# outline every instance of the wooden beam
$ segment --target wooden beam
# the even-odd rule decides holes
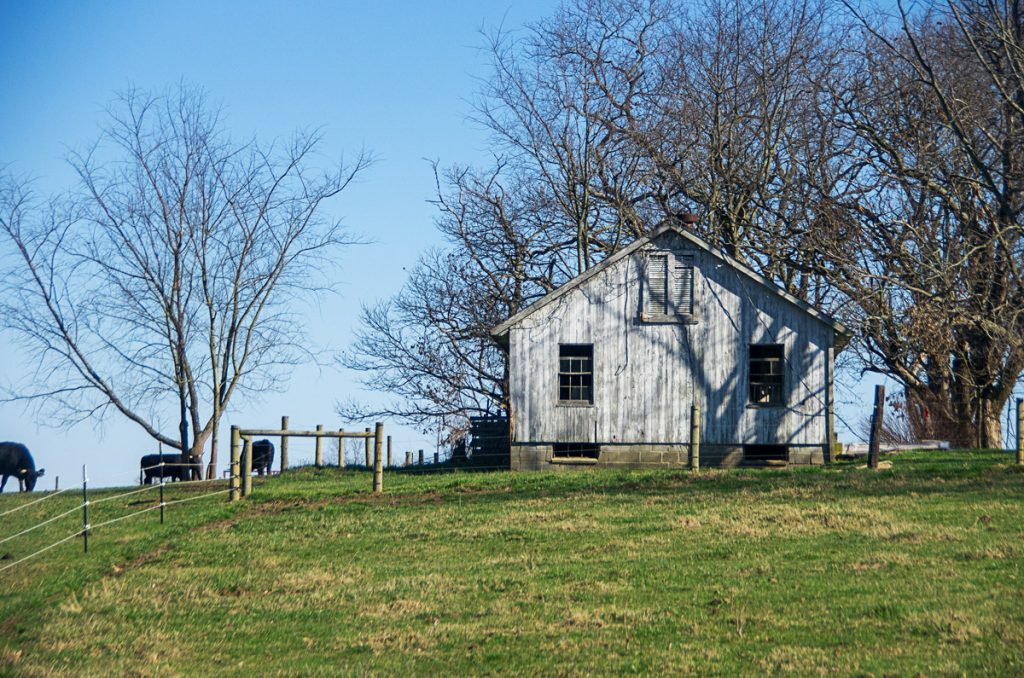
[[[280,429],[240,429],[241,435],[250,437],[259,436],[276,436],[324,438],[336,438],[341,435],[341,431],[283,431]],[[362,432],[344,432],[344,437],[349,438],[373,438],[373,432],[364,433]]]

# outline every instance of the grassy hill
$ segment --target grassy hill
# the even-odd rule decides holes
[[[96,530],[84,555],[78,538],[0,574],[0,672],[18,675],[121,675],[410,673],[587,674],[591,673],[994,674],[1024,674],[1024,472],[1003,452],[922,452],[895,456],[892,470],[869,472],[849,464],[785,471],[626,472],[594,469],[579,473],[386,475],[384,497],[371,497],[366,473],[306,468],[255,482],[252,500],[228,506],[220,496],[169,507],[167,523],[161,526],[155,511]],[[81,518],[76,513],[0,547],[0,567],[78,528]],[[77,504],[71,492],[0,518],[0,539]],[[151,491],[92,506],[92,523],[152,505]],[[187,498],[212,488],[170,488],[167,499]],[[0,513],[37,497],[2,495]]]

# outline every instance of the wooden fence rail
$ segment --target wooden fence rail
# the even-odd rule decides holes
[[[237,426],[231,426],[231,478],[229,496],[230,502],[250,496],[252,484],[252,441],[257,436],[280,437],[282,450],[281,469],[287,469],[287,440],[292,437],[316,439],[315,454],[315,463],[318,467],[323,465],[322,438],[335,438],[339,440],[339,468],[344,468],[344,440],[348,438],[365,439],[366,462],[368,467],[374,468],[373,493],[382,493],[382,451],[384,438],[383,433],[383,424],[378,422],[373,430],[366,428],[364,432],[339,430],[335,431],[324,430],[323,425],[317,425],[316,430],[287,430],[288,418],[282,416],[282,429],[243,429]],[[243,441],[248,450],[246,454],[241,454]],[[391,448],[389,436],[388,443],[389,457]]]

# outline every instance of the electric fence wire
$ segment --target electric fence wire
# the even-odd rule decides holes
[[[164,502],[164,506],[168,506],[176,504],[179,504],[222,494],[226,492],[230,492],[232,488],[227,488],[203,494]]]
[[[163,502],[131,513],[94,524],[90,524],[81,529],[26,556],[0,567],[0,573],[45,552],[76,537],[80,536],[87,531],[91,532],[98,528],[105,527],[136,516],[168,506],[192,501],[217,495],[221,495],[230,490],[229,488],[181,499]],[[80,510],[83,506],[79,505],[62,514],[5,539],[0,542],[4,542],[31,531],[43,525]],[[138,490],[124,494],[135,494]],[[94,504],[99,502],[86,502]]]
[[[93,505],[102,503],[148,491],[159,487],[158,483],[153,485],[149,485],[141,488],[110,496],[92,500],[88,504]]]
[[[81,503],[70,509],[62,513],[52,517],[10,536],[0,539],[0,544],[1,544],[28,533],[62,518],[79,511],[83,508]]]
[[[97,528],[102,527],[133,517],[140,515],[147,512],[155,510],[160,508],[162,504],[158,503],[152,506],[144,508],[134,512],[95,524],[88,524],[87,529],[91,532]]]
[[[0,567],[0,573],[36,556],[57,546],[82,535],[85,530],[78,530],[72,534],[42,548],[33,553]]]
[[[44,501],[72,489],[79,489],[73,486],[51,492],[40,498],[15,507],[0,513],[0,517],[7,515]]]

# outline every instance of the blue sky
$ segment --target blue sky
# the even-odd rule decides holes
[[[7,2],[0,4],[0,165],[15,173],[32,175],[41,194],[68,188],[74,180],[63,158],[68,150],[94,141],[104,120],[104,106],[129,85],[160,92],[181,82],[205,88],[210,101],[223,106],[228,127],[240,138],[283,139],[297,129],[322,128],[325,164],[365,147],[380,160],[331,208],[371,244],[348,249],[335,270],[341,295],[327,297],[307,315],[311,336],[322,346],[344,348],[356,322],[359,304],[391,296],[402,285],[406,270],[424,249],[440,242],[433,226],[431,159],[447,164],[488,161],[488,135],[469,120],[469,101],[490,67],[480,30],[502,25],[511,30],[554,12],[556,1],[396,3],[310,2]],[[0,404],[0,438],[25,442],[48,472],[45,488],[60,474],[63,484],[80,479],[81,464],[88,463],[94,484],[131,483],[141,454],[156,451],[156,444],[136,428],[113,416],[101,425],[83,424],[70,431],[55,430],[17,404]],[[234,402],[227,422],[247,426],[270,426],[287,413],[294,427],[339,426],[334,403],[359,392],[354,376],[337,370],[307,367],[297,370],[284,391],[255,402]],[[28,366],[16,347],[0,337],[0,379],[16,379]],[[387,422],[398,450],[434,448],[434,437]],[[839,390],[840,414],[854,425],[864,412],[860,405],[872,386],[866,382],[855,392]],[[294,441],[290,457],[298,463],[312,459],[312,441]],[[840,426],[842,438],[853,438]]]
[[[344,347],[355,324],[360,303],[393,295],[420,251],[439,241],[433,226],[431,158],[444,164],[487,161],[487,134],[468,120],[470,98],[489,69],[481,27],[517,27],[551,13],[557,4],[550,0],[522,2],[172,2],[0,2],[0,167],[36,178],[36,188],[43,193],[68,187],[74,180],[63,159],[67,151],[94,141],[104,120],[104,107],[127,86],[161,91],[182,81],[205,88],[211,101],[223,105],[228,126],[237,137],[284,138],[297,129],[322,128],[325,164],[365,147],[380,159],[332,208],[356,232],[375,242],[346,250],[337,267],[340,295],[325,297],[307,318],[312,336],[322,346]],[[46,488],[59,473],[63,484],[78,479],[84,462],[97,485],[131,482],[141,454],[157,450],[154,441],[114,416],[100,426],[85,423],[68,432],[50,428],[20,405],[0,404],[0,439],[24,441],[47,470]],[[352,374],[309,367],[297,370],[286,391],[255,402],[235,402],[228,423],[267,427],[288,413],[293,426],[339,426],[334,404],[359,390]],[[387,422],[398,449],[434,449],[434,438]],[[25,370],[25,357],[5,339],[0,339],[4,382]],[[299,462],[313,458],[312,441],[294,441],[290,457]]]

